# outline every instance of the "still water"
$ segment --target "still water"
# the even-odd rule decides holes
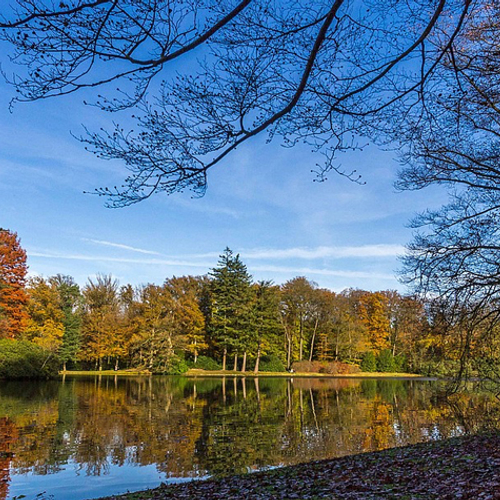
[[[416,380],[240,378],[194,379],[178,377],[128,378],[109,377],[67,378],[61,381],[39,382],[0,382],[0,500],[12,500],[22,494],[29,500],[44,492],[39,498],[59,500],[78,500],[154,487],[161,483],[187,480],[213,475],[238,473],[380,449],[461,434],[471,425],[470,409],[485,403],[470,395],[463,396],[452,406],[441,396],[437,382]]]

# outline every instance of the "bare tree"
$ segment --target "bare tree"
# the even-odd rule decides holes
[[[401,189],[421,189],[433,184],[443,185],[449,189],[449,203],[439,209],[425,212],[412,221],[418,231],[405,261],[408,279],[421,291],[427,291],[444,296],[454,296],[461,302],[467,302],[473,297],[475,302],[496,298],[499,292],[500,261],[499,257],[500,245],[500,120],[500,64],[497,56],[500,49],[500,31],[498,23],[500,6],[493,4],[479,14],[462,38],[462,44],[455,47],[453,54],[454,62],[453,67],[443,67],[444,77],[448,76],[446,83],[427,105],[427,119],[408,128],[409,133],[406,139],[410,146],[406,155],[406,167],[402,170],[398,184]]]
[[[445,303],[451,331],[461,330],[461,375],[465,374],[475,348],[473,359],[485,377],[499,381],[500,351],[499,347],[500,293],[500,65],[498,58],[500,51],[500,4],[486,1],[474,14],[473,19],[449,55],[451,59],[441,67],[442,87],[426,102],[426,119],[408,126],[405,139],[409,145],[405,159],[406,165],[400,176],[399,187],[403,189],[420,189],[432,185],[445,186],[449,192],[449,203],[436,210],[429,210],[415,218],[412,225],[417,231],[404,262],[405,280],[419,292],[437,296]]]
[[[102,159],[123,159],[130,173],[121,187],[96,190],[108,198],[110,206],[125,206],[142,200],[159,191],[170,193],[190,189],[202,195],[207,186],[207,172],[251,138],[263,134],[290,147],[303,142],[325,157],[313,170],[321,181],[332,169],[356,181],[358,173],[341,169],[336,156],[340,151],[355,148],[369,140],[387,144],[399,140],[401,132],[426,114],[426,93],[432,93],[440,84],[442,66],[449,66],[462,31],[487,2],[483,0],[359,0],[281,0],[35,0],[16,0],[14,8],[6,1],[0,8],[0,38],[12,46],[12,61],[20,66],[16,74],[9,78],[18,91],[17,101],[32,101],[102,87],[104,96],[95,97],[93,104],[108,112],[129,110],[137,124],[134,131],[117,125],[102,133],[89,131],[80,139]]]

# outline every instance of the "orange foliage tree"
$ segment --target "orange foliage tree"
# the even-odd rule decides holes
[[[27,295],[25,289],[27,271],[26,254],[25,250],[21,246],[17,233],[4,229],[0,228],[0,338],[8,338],[12,339],[18,336],[25,326],[27,319],[27,314],[25,307],[27,300]]]

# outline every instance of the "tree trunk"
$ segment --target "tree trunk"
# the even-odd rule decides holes
[[[99,358],[99,371],[102,371],[102,358]]]
[[[300,323],[300,328],[299,335],[300,333],[299,342],[299,360],[302,361],[303,359],[303,323],[301,318]]]
[[[227,352],[227,348],[224,348],[223,355],[223,361],[222,370],[225,371],[226,371],[226,366]]]
[[[236,352],[234,355],[234,366],[233,371],[237,371],[237,367],[238,355]]]
[[[63,371],[66,372],[67,370],[66,365],[66,361],[64,361],[63,364]]]
[[[116,357],[114,370],[117,371],[119,367],[119,359],[117,358]]]
[[[254,369],[254,373],[258,373],[259,369],[260,358],[261,356],[261,352],[260,345],[258,348],[256,361]]]
[[[291,366],[292,345],[292,340],[289,336],[288,338],[288,342],[287,357],[287,369],[290,370]]]
[[[241,371],[244,372],[246,371],[247,352],[245,351],[243,355],[242,367]]]
[[[311,341],[310,354],[309,358],[309,362],[311,362],[312,361],[314,346],[315,337],[317,329],[318,323],[318,318],[316,318],[315,325]]]

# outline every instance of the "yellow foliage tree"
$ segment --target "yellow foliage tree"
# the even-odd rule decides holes
[[[372,350],[377,353],[390,347],[390,322],[388,312],[388,300],[386,296],[379,292],[371,293],[367,292],[361,298],[360,310],[362,319],[365,326],[369,343]]]
[[[28,296],[27,310],[29,317],[26,327],[22,334],[22,338],[33,342],[45,348],[54,353],[57,352],[61,345],[64,333],[63,319],[64,317],[60,302],[59,294],[56,286],[48,281],[41,277],[35,277],[30,280],[27,288]]]

